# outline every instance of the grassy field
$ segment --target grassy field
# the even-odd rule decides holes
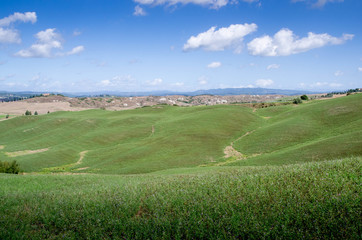
[[[354,158],[323,162],[306,163],[297,165],[265,167],[214,167],[172,170],[144,175],[31,175],[19,176],[0,174],[0,239],[52,239],[56,238],[69,239],[105,239],[109,238],[132,239],[269,239],[360,239],[361,221],[361,158]]]
[[[93,110],[78,112],[60,112],[37,116],[24,116],[0,123],[0,145],[5,146],[0,151],[0,155],[5,161],[17,160],[26,172],[53,171],[72,170],[86,168],[80,172],[130,174],[151,172],[170,168],[195,166],[223,160],[223,150],[232,140],[247,130],[251,122],[259,122],[259,117],[252,113],[252,109],[239,106],[220,106],[187,108],[164,106],[158,106],[126,111],[115,111]],[[85,152],[82,161],[77,164],[80,157],[81,152]],[[29,150],[38,151],[29,155]]]
[[[300,105],[291,105],[254,109],[239,105],[188,107],[158,106],[126,111],[115,111],[93,110],[77,112],[59,112],[37,116],[22,116],[0,122],[0,161],[17,160],[26,175],[0,174],[0,239],[221,239],[361,239],[361,212],[362,93],[336,99],[306,102]],[[242,155],[224,158],[224,149],[231,146]]]
[[[0,158],[6,161],[18,160],[24,172],[79,172],[117,174],[132,174],[145,173],[174,168],[223,164],[240,165],[275,165],[331,159],[362,155],[362,94],[330,100],[312,101],[299,105],[291,105],[263,108],[254,111],[250,108],[237,105],[228,105],[188,107],[157,106],[125,111],[115,111],[93,110],[77,112],[59,112],[37,116],[24,116],[0,122]],[[235,139],[234,148],[245,156],[242,160],[224,158],[224,149]],[[247,136],[239,138],[248,132]]]
[[[338,157],[358,156],[362,155],[362,94],[356,95],[329,100],[313,101],[299,105],[292,105],[273,107],[260,109],[255,113],[264,118],[264,122],[255,127],[255,131],[236,142],[234,146],[237,150],[250,157],[246,160],[236,162],[231,165],[249,165],[284,164],[340,158]]]

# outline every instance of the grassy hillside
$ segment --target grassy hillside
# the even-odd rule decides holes
[[[0,239],[277,239],[360,239],[362,226],[360,220],[361,212],[362,94],[329,100],[306,102],[300,105],[291,105],[254,109],[236,105],[209,106],[185,108],[166,106],[158,106],[120,112],[97,110],[74,112],[58,112],[40,116],[22,116],[0,122],[0,160],[10,161],[16,159],[24,171],[38,173],[22,175],[0,174]],[[232,156],[224,158],[224,149],[228,149]],[[58,171],[60,174],[44,174]]]
[[[256,114],[265,119],[264,122],[256,127],[253,132],[237,141],[233,146],[239,151],[249,157],[245,160],[232,163],[232,165],[252,165],[283,164],[330,159],[334,159],[339,157],[356,156],[362,155],[362,94],[358,94],[331,100],[313,101],[299,105],[291,105],[257,109]]]
[[[297,165],[266,167],[213,167],[171,170],[145,175],[131,175],[127,176],[117,175],[31,175],[19,176],[0,174],[0,239],[106,239],[110,238],[123,239],[310,239],[359,239],[361,226],[361,158],[309,163]]]
[[[0,158],[9,161],[16,158],[24,171],[56,171],[82,169],[78,171],[102,173],[142,173],[177,167],[191,167],[223,160],[223,148],[242,133],[247,131],[250,123],[258,122],[260,118],[252,113],[251,109],[239,106],[220,106],[187,108],[164,106],[157,106],[127,111],[116,111],[93,110],[78,112],[60,112],[38,116],[23,116],[0,123],[0,145],[4,146],[0,151]]]
[[[246,165],[285,164],[338,158],[362,155],[362,93],[336,99],[306,102],[300,105],[291,105],[262,108],[255,111],[247,107],[234,105],[204,106],[187,108],[167,106],[157,106],[125,111],[88,110],[79,112],[59,112],[38,116],[24,116],[0,122],[0,158],[6,161],[17,160],[25,172],[53,172],[66,171],[96,173],[127,174],[145,173],[174,168],[224,164],[237,165]],[[233,157],[224,159],[224,149],[234,141],[233,147],[243,155],[242,159]]]

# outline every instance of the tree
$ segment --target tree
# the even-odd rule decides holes
[[[39,112],[35,111],[34,115],[38,115],[38,113]]]
[[[9,114],[7,114],[6,117],[7,120],[9,118]]]
[[[32,115],[31,111],[27,110],[26,109],[25,115]]]
[[[301,100],[309,100],[308,96],[304,94],[303,96],[302,94],[301,98],[300,96]]]

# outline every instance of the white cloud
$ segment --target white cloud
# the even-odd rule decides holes
[[[79,46],[75,47],[70,51],[65,54],[66,55],[71,55],[78,54],[84,51],[85,50],[84,46]]]
[[[143,8],[138,5],[137,5],[134,10],[134,11],[133,15],[138,16],[145,16],[146,14],[146,13]]]
[[[273,80],[269,79],[259,79],[255,81],[255,85],[259,87],[267,87],[273,84],[274,83]]]
[[[334,74],[336,77],[341,76],[344,74],[342,71],[339,70],[334,73]]]
[[[276,69],[280,68],[280,65],[276,64],[271,64],[267,66],[267,70]]]
[[[157,78],[152,81],[147,81],[147,84],[153,86],[155,86],[160,84],[164,81],[160,78]]]
[[[238,1],[232,0],[134,0],[135,3],[146,5],[154,5],[152,6],[160,5],[164,5],[171,6],[179,4],[184,4],[182,5],[188,4],[192,4],[199,5],[211,8],[216,9],[226,6],[226,5],[235,3]],[[258,2],[260,0],[239,0],[241,1],[250,3],[254,2]]]
[[[176,83],[172,85],[179,87],[184,86],[184,83],[182,82],[176,82]]]
[[[4,18],[0,19],[0,26],[8,26],[12,23],[17,21],[26,22],[30,22],[34,23],[37,21],[37,17],[35,12],[29,12],[21,13],[15,12],[14,14]]]
[[[21,43],[20,35],[19,34],[17,30],[15,29],[4,28],[4,27],[8,27],[11,23],[18,21],[25,22],[30,22],[35,23],[37,19],[36,14],[35,12],[17,13],[18,12],[14,13],[14,14],[4,18],[0,19],[0,43],[8,43],[6,44],[13,43]]]
[[[255,39],[248,43],[248,50],[251,55],[269,56],[286,56],[299,53],[305,52],[315,48],[319,48],[328,45],[334,45],[343,44],[346,40],[350,40],[355,36],[350,34],[343,34],[343,37],[337,38],[325,33],[323,34],[317,34],[310,32],[308,33],[308,37],[298,39],[298,36],[294,35],[292,31],[288,29],[282,29],[272,37],[267,35],[259,38],[255,38]]]
[[[330,2],[332,3],[333,2],[344,2],[344,0],[292,0],[292,2],[307,2],[307,3],[312,5],[314,7],[322,7],[326,4]]]
[[[0,43],[21,43],[21,40],[18,31],[13,29],[5,29],[0,27]]]
[[[358,67],[358,71],[362,72],[362,67]]]
[[[217,68],[221,66],[222,65],[221,62],[213,62],[209,64],[206,66],[209,68]]]
[[[207,78],[206,76],[201,76],[198,80],[200,85],[204,85],[208,83]]]
[[[337,83],[321,82],[316,82],[308,85],[307,84],[303,84],[303,87],[307,87],[309,86],[311,88],[320,88],[327,87],[334,88],[343,86],[343,84]]]
[[[35,36],[38,40],[37,43],[33,44],[29,49],[25,50],[21,50],[15,54],[16,56],[23,57],[50,57],[52,56],[52,52],[53,48],[58,49],[62,48],[62,44],[61,42],[60,35],[55,32],[55,28],[51,29],[46,29],[48,30],[38,32]]]
[[[244,36],[245,36],[257,30],[257,25],[253,23],[251,24],[236,24],[216,30],[216,27],[211,27],[208,31],[198,34],[197,36],[193,36],[189,38],[186,44],[184,44],[183,50],[186,51],[193,50],[201,48],[207,51],[222,51],[228,48],[233,48],[236,52],[240,52],[241,48],[241,44],[243,40]]]
[[[27,58],[34,57],[45,58],[49,58],[55,56],[63,56],[77,54],[84,51],[84,46],[78,46],[74,48],[70,51],[65,53],[61,52],[54,55],[53,53],[53,49],[62,49],[62,40],[60,34],[56,33],[56,28],[48,29],[39,32],[34,36],[37,38],[37,42],[30,47],[30,48],[25,50],[21,50],[14,55],[17,56]]]
[[[114,87],[129,86],[133,84],[134,80],[134,78],[130,75],[121,76],[117,75],[110,79],[106,79],[99,82],[101,83],[97,84],[104,87]]]
[[[339,87],[343,86],[343,84],[335,83],[330,83],[329,86],[332,87]]]

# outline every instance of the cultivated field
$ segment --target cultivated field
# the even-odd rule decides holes
[[[36,116],[21,116],[0,122],[0,161],[17,160],[25,175],[12,175],[0,174],[0,239],[19,238],[31,239],[64,238],[77,239],[81,238],[104,239],[110,238],[127,239],[297,239],[359,239],[361,235],[361,194],[362,116],[362,93],[323,101],[316,100],[297,105],[274,106],[255,109],[242,105],[228,105],[181,107],[161,105],[124,111],[91,110],[75,112],[58,112]]]

